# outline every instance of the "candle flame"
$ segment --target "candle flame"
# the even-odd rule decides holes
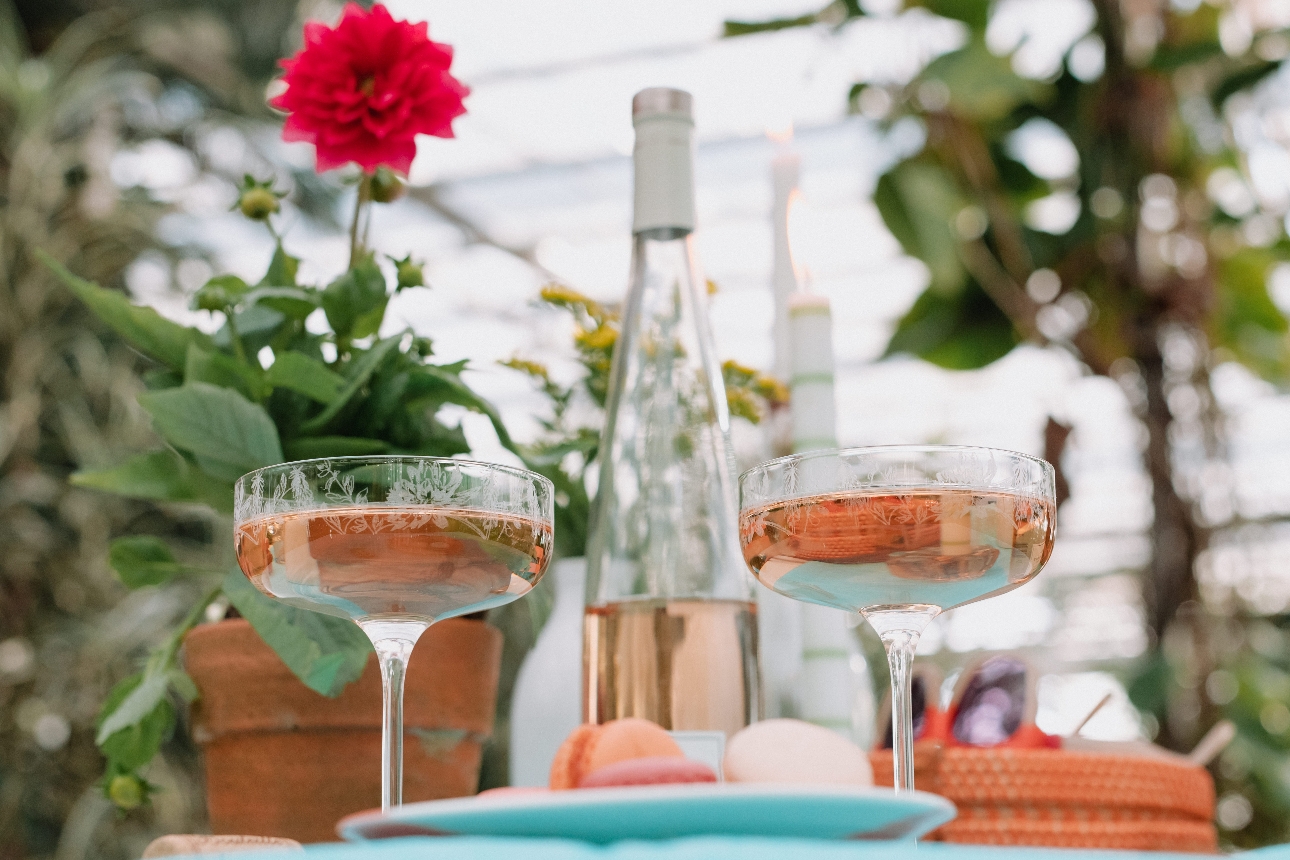
[[[794,131],[793,124],[790,120],[785,126],[776,128],[768,128],[766,132],[767,138],[774,143],[781,146],[785,146],[792,142]]]

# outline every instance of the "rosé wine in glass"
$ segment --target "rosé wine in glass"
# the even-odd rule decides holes
[[[1010,591],[1035,577],[1052,552],[1055,524],[1055,477],[1051,464],[1034,457],[996,449],[946,446],[888,446],[810,452],[767,462],[741,475],[740,539],[746,564],[764,585],[792,598],[860,613],[878,633],[887,652],[892,682],[894,780],[897,791],[912,790],[914,783],[909,674],[918,640],[925,626],[941,611]]]
[[[382,809],[401,804],[402,795],[402,690],[407,661],[419,636],[434,622],[511,602],[530,591],[545,572],[553,546],[553,486],[547,478],[524,470],[463,460],[409,456],[335,458],[287,463],[246,474],[235,485],[235,548],[242,571],[262,593],[291,605],[353,620],[370,639],[379,659],[383,682]]]

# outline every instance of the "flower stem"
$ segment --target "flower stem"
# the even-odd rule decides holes
[[[157,669],[165,669],[174,664],[180,647],[186,634],[202,620],[206,610],[223,592],[222,586],[213,588],[196,604],[192,607],[187,615],[176,629],[171,634],[161,647],[154,652],[149,662],[156,661]]]
[[[365,234],[360,239],[360,224],[370,204],[371,174],[364,172],[358,184],[355,207],[352,222],[350,228],[350,253],[349,268],[353,268],[363,252],[365,252]]]
[[[247,356],[245,348],[236,326],[233,309],[230,307],[225,310],[226,323],[229,329],[230,341],[236,358],[244,364],[247,360]]]

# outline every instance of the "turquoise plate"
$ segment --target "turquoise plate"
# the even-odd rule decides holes
[[[409,804],[385,814],[375,810],[349,816],[338,824],[338,833],[350,842],[418,835],[460,835],[569,838],[601,844],[627,839],[666,839],[704,835],[729,835],[880,840],[915,838],[955,818],[955,806],[945,798],[923,792],[895,793],[891,789],[769,784],[714,785],[710,784],[630,787],[563,791],[527,790]]]

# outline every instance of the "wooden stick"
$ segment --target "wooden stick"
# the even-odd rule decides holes
[[[1192,764],[1202,767],[1207,766],[1235,737],[1237,733],[1236,727],[1232,721],[1224,719],[1216,723],[1203,737],[1187,757]]]
[[[1090,720],[1106,705],[1112,700],[1113,694],[1108,692],[1088,713],[1071,733],[1071,736],[1078,736]]]

